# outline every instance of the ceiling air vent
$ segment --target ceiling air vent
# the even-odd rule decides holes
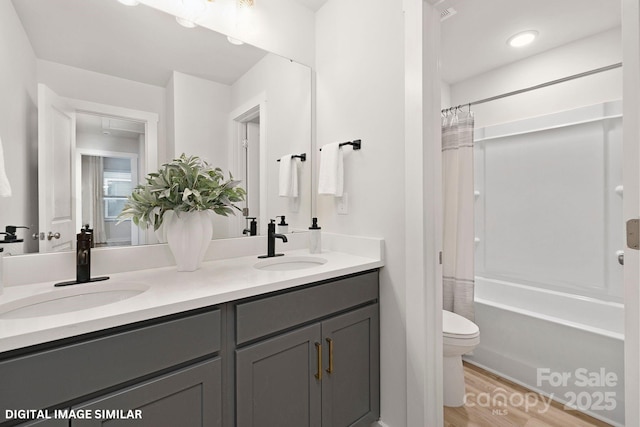
[[[440,18],[441,22],[451,17],[456,14],[457,14],[457,9],[456,11],[453,7],[449,7],[441,12],[440,14]]]

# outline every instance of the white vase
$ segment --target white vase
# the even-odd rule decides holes
[[[167,236],[166,226],[172,219],[175,215],[174,211],[164,211],[163,221],[159,228],[154,232],[156,237],[160,243],[167,243]]]
[[[165,226],[167,241],[170,248],[174,256],[177,266],[177,271],[194,271],[200,268],[204,256],[212,238],[213,225],[212,223],[211,210],[203,211],[181,212],[171,216]]]

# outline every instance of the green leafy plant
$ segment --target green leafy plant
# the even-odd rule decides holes
[[[211,167],[207,162],[196,156],[187,157],[184,153],[179,157],[166,164],[156,173],[149,173],[145,179],[147,184],[138,185],[131,194],[118,218],[122,221],[129,218],[137,225],[143,228],[153,226],[155,231],[162,225],[164,213],[168,211],[183,212],[212,210],[217,214],[225,216],[235,213],[233,209],[242,210],[234,204],[244,200],[246,193],[244,189],[238,186],[241,181],[235,180],[229,173],[229,180],[225,181],[223,171],[219,168]]]

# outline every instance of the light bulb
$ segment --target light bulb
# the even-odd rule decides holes
[[[244,43],[243,41],[233,38],[229,36],[227,36],[227,38],[228,42],[234,45],[243,45]]]
[[[176,16],[176,19],[177,23],[186,28],[194,28],[198,25],[196,23],[191,20],[184,18]]]
[[[530,30],[521,32],[510,37],[507,42],[510,46],[515,47],[522,47],[527,45],[531,43],[538,36],[538,32],[534,30]]]

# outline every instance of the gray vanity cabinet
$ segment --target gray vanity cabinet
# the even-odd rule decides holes
[[[91,419],[83,419],[71,420],[71,427],[121,426],[152,427],[165,426],[198,427],[208,426],[217,427],[222,425],[221,396],[221,360],[220,357],[147,381],[87,403],[76,406],[74,410],[88,410],[95,416]],[[136,420],[136,415],[135,410],[139,410],[140,417]],[[115,409],[122,412],[108,414]]]
[[[315,324],[277,337],[240,350],[236,351],[237,426],[268,426],[291,427],[320,426],[321,408],[321,383],[314,376],[317,370],[317,358],[315,344],[321,341],[321,325]]]
[[[378,274],[376,270],[327,280],[267,294],[106,330],[25,349],[0,354],[0,383],[12,385],[0,388],[0,426],[66,427],[123,426],[150,427],[168,426],[195,427],[327,427],[368,426],[379,418],[379,353]],[[12,409],[59,410],[93,414],[91,418],[48,419],[37,421],[7,419],[6,411]]]
[[[16,355],[0,354],[0,380],[11,387],[0,387],[0,425],[17,425],[17,420],[5,419],[6,410],[19,409],[49,410],[53,415],[58,408],[80,409],[86,406],[114,410],[143,409],[142,420],[115,420],[108,425],[158,426],[171,424],[158,423],[157,418],[168,419],[177,414],[181,415],[196,409],[203,422],[181,423],[172,425],[215,426],[220,425],[222,398],[221,369],[221,309],[213,307],[161,318],[100,332],[83,337],[71,338],[60,344],[46,344],[46,348]],[[62,419],[54,414],[52,418],[33,425],[40,427],[56,427],[60,425],[96,425],[97,420]]]
[[[325,355],[322,359],[327,361],[322,379],[322,427],[367,426],[378,419],[379,411],[379,336],[378,305],[376,304],[322,322],[323,340]]]
[[[246,338],[256,338],[255,330],[267,335],[263,340],[252,341],[236,350],[236,426],[241,427],[274,426],[283,427],[331,427],[368,426],[379,418],[379,328],[377,294],[377,272],[347,278],[306,289],[237,305],[237,330],[241,342]],[[268,309],[278,313],[266,319],[255,315]],[[273,328],[285,331],[273,335]]]

